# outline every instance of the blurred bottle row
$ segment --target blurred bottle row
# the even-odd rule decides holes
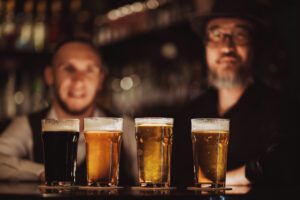
[[[184,21],[193,8],[193,0],[148,0],[143,2],[136,2],[131,4],[127,4],[118,8],[110,10],[107,14],[97,16],[94,21],[94,34],[93,36],[95,43],[99,45],[99,46],[111,43],[130,36],[149,31],[163,28]]]
[[[104,45],[137,33],[143,32],[162,27],[178,22],[184,19],[188,10],[192,7],[187,3],[182,1],[160,0],[149,0],[142,2],[138,1],[134,3],[124,5],[118,8],[112,9],[107,12],[101,13],[96,13],[90,9],[84,8],[82,0],[69,0],[71,1],[55,0],[50,1],[44,0],[27,0],[23,1],[19,0],[0,0],[0,49],[5,49],[27,51],[38,51],[51,50],[59,40],[73,36],[84,36],[92,38],[98,46]],[[95,6],[100,5],[97,2]]]
[[[81,10],[81,0],[73,0],[69,2],[69,6],[67,18],[63,18],[62,5],[63,7],[63,0],[57,0],[50,1],[42,0],[37,1],[29,0],[21,1],[9,0],[0,0],[0,48],[3,49],[31,51],[41,51],[50,49],[63,37],[68,36],[72,36],[72,34],[77,34],[81,31],[85,32],[85,27],[81,27],[82,23],[86,23],[85,19],[83,19],[77,16],[82,14],[83,10]],[[16,5],[21,5],[21,11],[17,12]]]
[[[42,77],[40,73],[34,72],[25,67],[25,70],[18,70],[20,71],[11,70],[5,71],[1,70],[0,73],[0,119],[6,118],[10,118],[15,116],[24,114],[39,110],[47,105],[47,91]],[[10,61],[12,65],[16,64]]]

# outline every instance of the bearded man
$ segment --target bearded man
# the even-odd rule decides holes
[[[256,15],[257,9],[243,1],[217,1],[212,9],[210,13],[202,13],[194,18],[193,25],[203,38],[203,59],[206,73],[207,89],[203,94],[189,103],[178,116],[175,120],[174,142],[172,160],[172,178],[174,185],[179,185],[190,186],[194,184],[193,179],[194,175],[192,146],[191,139],[191,118],[225,118],[230,120],[230,136],[228,150],[228,156],[226,180],[226,185],[245,185],[260,182],[265,179],[270,169],[265,170],[265,158],[269,159],[268,154],[276,144],[270,146],[271,141],[275,138],[280,135],[283,128],[283,110],[282,96],[258,79],[255,72],[258,66],[256,61],[259,55],[259,45],[263,45],[262,37],[264,28],[264,24]],[[252,0],[248,2],[252,5]],[[279,171],[278,174],[283,173]]]

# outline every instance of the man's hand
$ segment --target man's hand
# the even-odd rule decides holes
[[[245,165],[241,167],[230,171],[226,173],[226,185],[249,185],[252,183],[246,178],[245,173]]]

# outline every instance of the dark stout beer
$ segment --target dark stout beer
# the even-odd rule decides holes
[[[44,125],[48,123],[43,121],[43,132],[42,136],[44,148],[45,179],[46,185],[71,185],[75,183],[76,163],[77,153],[77,149],[79,134],[79,121],[74,121],[78,123],[78,129],[76,128],[72,130],[72,127],[63,127],[59,122],[54,125]]]

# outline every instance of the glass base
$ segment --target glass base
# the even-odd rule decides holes
[[[196,182],[195,187],[202,188],[223,188],[225,187],[225,183],[197,183]]]
[[[96,182],[88,182],[88,186],[97,187],[116,187],[117,185],[118,184],[110,183]]]
[[[101,191],[110,190],[116,190],[123,189],[123,187],[117,186],[104,186],[106,187],[100,186],[79,186],[79,189],[82,190],[97,190]]]
[[[169,192],[176,189],[176,187],[145,187],[137,186],[133,186],[129,188],[134,191],[147,192],[160,192],[158,191],[165,193],[165,192]]]
[[[145,183],[140,183],[140,187],[145,187],[154,188],[158,188],[162,187],[166,188],[170,187],[170,184],[168,183],[155,183],[143,182]]]
[[[48,186],[70,186],[75,185],[75,182],[67,181],[45,181],[45,185]]]

